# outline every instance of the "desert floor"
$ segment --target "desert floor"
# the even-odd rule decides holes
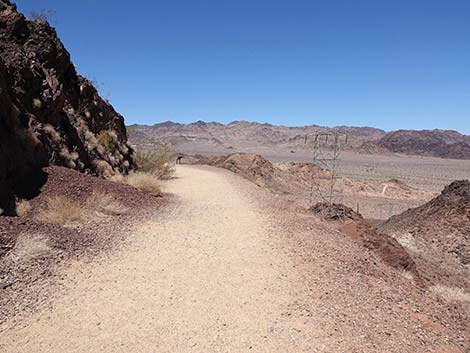
[[[460,333],[449,322],[431,297],[413,284],[413,279],[388,267],[349,239],[319,223],[295,205],[288,204],[248,182],[226,171],[208,167],[178,166],[176,178],[165,185],[166,192],[173,195],[173,203],[136,229],[123,249],[90,262],[77,260],[63,270],[64,282],[58,287],[52,307],[5,322],[0,328],[0,351],[5,352],[245,352],[372,352],[461,351]]]

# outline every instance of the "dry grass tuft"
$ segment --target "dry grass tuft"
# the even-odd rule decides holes
[[[465,292],[463,289],[456,287],[449,287],[439,284],[430,287],[430,290],[435,294],[445,300],[449,302],[465,302],[470,303],[470,293]]]
[[[89,210],[99,214],[106,215],[120,215],[126,212],[127,208],[123,206],[120,202],[108,194],[100,193],[93,193],[85,202],[84,207]]]
[[[56,250],[48,244],[48,242],[46,238],[42,236],[29,236],[23,235],[18,238],[13,251],[13,255],[21,261],[26,262],[31,262],[53,256],[56,252]]]
[[[82,225],[103,216],[110,216],[123,214],[127,209],[110,195],[102,193],[94,193],[84,201],[79,201],[60,196],[53,197],[48,199],[46,208],[39,212],[38,219],[47,223],[59,224],[68,227],[72,227]]]
[[[82,203],[76,200],[72,200],[62,196],[55,196],[47,199],[47,205],[38,215],[38,219],[44,222],[49,223],[60,224],[66,226],[77,226],[86,223],[90,217],[88,210],[84,208]]]
[[[136,188],[145,193],[155,196],[161,196],[161,191],[159,179],[153,174],[140,172],[130,173],[130,174],[126,176],[118,175],[112,176],[109,180],[126,184]]]
[[[22,217],[26,216],[31,210],[31,206],[29,202],[30,201],[19,199],[16,203],[16,212],[17,216]]]

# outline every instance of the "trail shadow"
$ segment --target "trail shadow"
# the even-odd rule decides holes
[[[47,182],[48,178],[48,173],[41,169],[34,169],[34,170],[18,179],[14,181],[13,190],[17,197],[23,199],[31,199],[38,196],[40,194],[42,186]]]
[[[17,198],[30,200],[36,197],[40,194],[42,186],[48,181],[48,173],[41,169],[34,169],[34,170],[8,183],[4,179],[0,188],[0,215],[5,216],[16,216],[16,202]]]

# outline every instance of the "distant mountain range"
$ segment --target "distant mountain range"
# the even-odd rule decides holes
[[[370,127],[354,127],[348,126],[326,127],[315,125],[296,127],[280,126],[257,122],[237,121],[227,124],[199,121],[188,124],[184,124],[168,121],[150,126],[146,125],[134,125],[128,126],[129,138],[132,144],[138,146],[148,146],[166,144],[177,148],[189,149],[193,146],[208,148],[217,147],[237,150],[241,148],[276,147],[296,149],[301,148],[311,148],[314,143],[314,136],[319,133],[337,133],[341,135],[340,141],[343,149],[367,153],[392,153],[460,159],[470,159],[470,136],[464,135],[456,131],[448,130],[401,130],[390,132]]]

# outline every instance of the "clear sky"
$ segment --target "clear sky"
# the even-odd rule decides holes
[[[324,125],[370,125],[388,130],[402,128],[445,128],[470,133],[470,0],[245,0],[145,0],[141,1],[81,0],[17,0],[18,9],[28,15],[33,10],[49,9],[55,11],[52,21],[80,73],[88,77],[95,77],[100,84],[100,91],[125,116],[127,123],[154,123],[168,120],[187,122],[198,120],[229,122],[233,120],[247,120],[289,125],[319,124]]]

